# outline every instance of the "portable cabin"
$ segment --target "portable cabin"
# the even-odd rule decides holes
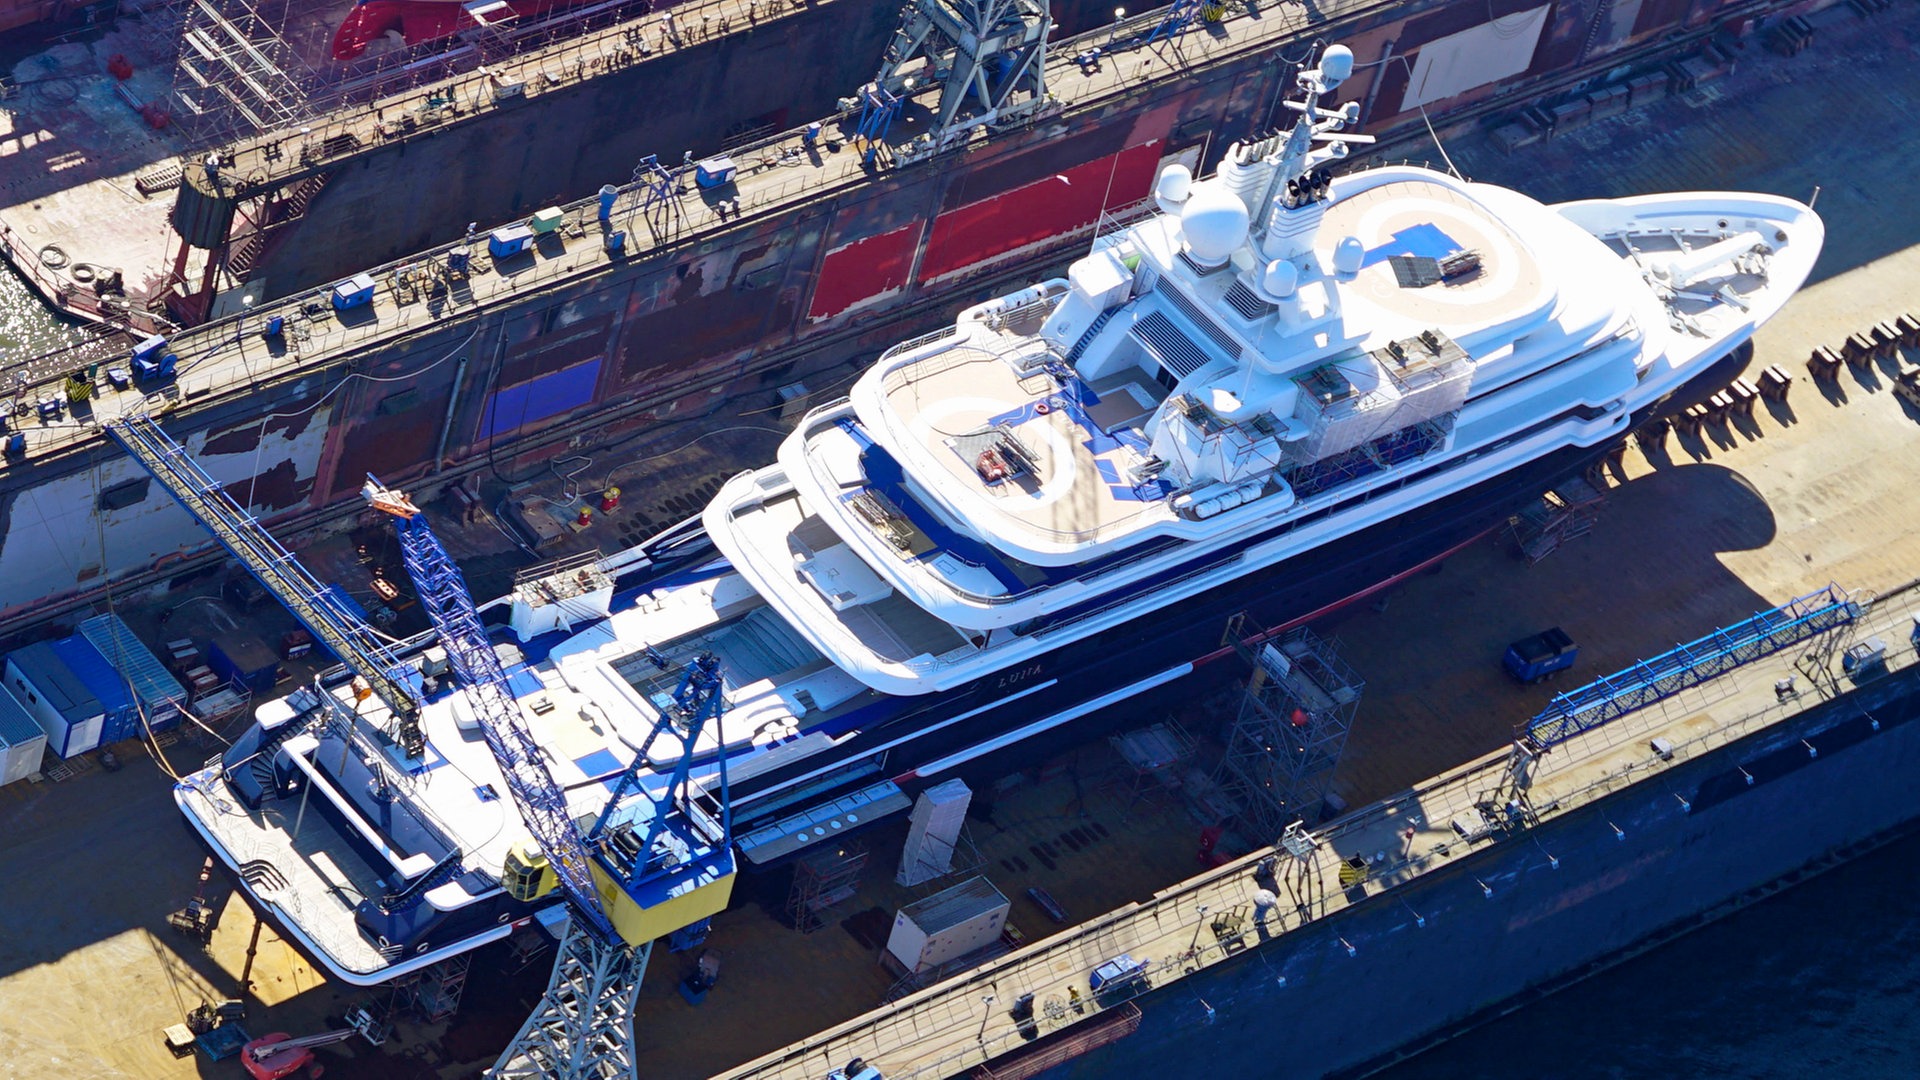
[[[28,712],[5,687],[0,687],[0,787],[26,777],[39,770],[47,744],[46,734]]]
[[[5,661],[4,685],[33,718],[47,739],[47,747],[63,760],[98,747],[105,721],[105,710],[81,678],[70,669],[51,642],[38,642],[9,653]]]
[[[52,650],[98,703],[103,717],[97,745],[106,746],[138,735],[140,727],[139,710],[125,677],[85,638],[77,634],[52,643]]]

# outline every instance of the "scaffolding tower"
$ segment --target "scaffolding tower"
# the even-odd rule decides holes
[[[855,895],[869,855],[864,843],[854,842],[819,852],[797,862],[786,910],[796,929],[808,935],[827,925],[829,915]]]
[[[396,987],[397,997],[424,1022],[433,1023],[448,1019],[457,1012],[471,964],[472,954],[467,952],[404,977]]]
[[[264,10],[252,0],[180,0],[179,54],[173,71],[171,120],[184,131],[193,147],[207,146],[290,125],[308,117],[308,94],[317,81],[314,73],[298,56],[278,29],[285,23],[285,5],[277,12]]]
[[[1311,817],[1324,798],[1348,736],[1364,684],[1338,656],[1334,645],[1301,626],[1269,640],[1266,634],[1242,637],[1243,618],[1237,616],[1227,631],[1235,650],[1253,669],[1214,782],[1235,801],[1242,827],[1258,837],[1279,837],[1289,824]]]
[[[1534,504],[1509,519],[1509,530],[1521,554],[1531,566],[1552,554],[1564,542],[1586,535],[1592,530],[1605,496],[1584,478],[1571,477],[1557,485]]]

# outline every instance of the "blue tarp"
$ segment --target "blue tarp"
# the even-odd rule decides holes
[[[492,438],[584,405],[593,400],[602,361],[597,357],[592,360],[540,376],[523,383],[498,390],[487,403],[481,422],[480,435],[484,438]]]

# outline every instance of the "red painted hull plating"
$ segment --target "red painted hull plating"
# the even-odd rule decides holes
[[[476,25],[463,4],[449,0],[370,0],[352,8],[334,36],[331,48],[333,59],[343,61],[359,57],[370,44],[391,32],[400,33],[407,45],[416,45],[445,38]],[[585,3],[589,0],[511,0],[507,7],[514,17],[526,17]]]

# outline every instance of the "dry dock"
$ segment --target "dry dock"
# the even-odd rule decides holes
[[[1717,100],[1677,101],[1659,115],[1618,118],[1507,157],[1472,139],[1448,144],[1462,171],[1555,198],[1677,187],[1752,187],[1805,197],[1819,183],[1830,239],[1817,281],[1757,338],[1754,364],[1780,363],[1799,375],[1785,407],[1625,458],[1595,532],[1530,568],[1490,542],[1452,557],[1438,575],[1417,577],[1388,593],[1383,611],[1361,606],[1324,625],[1369,684],[1338,786],[1354,806],[1422,783],[1503,746],[1513,723],[1538,708],[1546,693],[1507,685],[1493,665],[1506,641],[1548,625],[1563,625],[1583,644],[1582,673],[1605,672],[1832,580],[1856,589],[1890,590],[1920,569],[1920,509],[1907,494],[1907,462],[1920,446],[1920,421],[1892,395],[1884,368],[1846,369],[1826,387],[1808,382],[1799,363],[1809,351],[1910,307],[1920,272],[1920,197],[1902,155],[1887,152],[1884,132],[1905,130],[1920,89],[1907,16],[1827,28],[1813,49],[1790,62],[1764,57],[1723,82]],[[162,773],[142,759],[121,772],[0,790],[0,856],[13,871],[0,944],[0,1076],[174,1078],[235,1075],[229,1067],[167,1056],[158,1034],[201,998],[227,994],[247,951],[247,922],[234,901],[208,955],[167,930],[165,916],[192,895],[200,856],[174,815]],[[718,923],[711,945],[729,957],[720,985],[697,1011],[674,994],[664,960],[644,995],[637,1025],[657,1077],[705,1076],[854,1018],[877,1002],[888,981],[850,935],[834,927],[804,937],[779,924],[777,901],[745,904]],[[1010,896],[1032,881],[998,862],[1091,812],[1114,836],[1060,869],[1093,885],[1107,866],[1137,868],[1108,886],[1113,905],[1150,899],[1189,872],[1196,827],[1170,806],[1158,818],[1114,804],[1076,805],[1071,784],[1032,788],[1033,811],[1000,813],[1008,837],[976,824],[989,873]],[[506,1040],[541,972],[515,982],[478,978],[454,1027],[405,1027],[383,1052],[351,1044],[326,1057],[337,1076],[468,1076]],[[319,1031],[355,996],[325,985],[270,935],[260,945],[252,1029]],[[1161,934],[1182,950],[1195,947],[1197,898],[1177,900]],[[974,995],[947,1014],[961,1047],[989,1015]],[[1047,924],[1019,905],[1014,920],[1037,940]],[[1737,707],[1731,696],[1666,721]],[[184,769],[205,752],[173,754]],[[890,868],[876,847],[876,879]]]

